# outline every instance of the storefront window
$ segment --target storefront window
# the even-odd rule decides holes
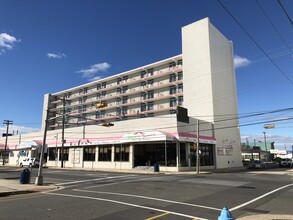
[[[68,161],[69,152],[69,148],[63,148],[63,161]],[[61,158],[62,154],[61,147],[60,149],[59,159],[61,162]]]
[[[49,160],[50,161],[55,161],[55,160],[57,156],[56,152],[56,148],[48,148]]]
[[[98,160],[101,161],[111,161],[111,156],[112,146],[110,145],[106,145],[108,146],[100,146],[99,149],[99,156]]]
[[[84,161],[95,161],[95,154],[96,148],[94,147],[84,147],[83,158]]]
[[[115,145],[115,161],[129,161],[129,145]]]

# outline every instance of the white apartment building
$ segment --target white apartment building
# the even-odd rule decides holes
[[[194,170],[196,158],[195,143],[199,142],[201,169],[210,169],[242,166],[240,144],[240,136],[237,117],[238,113],[232,42],[228,40],[205,18],[182,28],[182,54],[115,75],[55,93],[45,95],[44,104],[42,132],[24,135],[20,138],[15,136],[9,137],[10,164],[17,164],[22,158],[39,155],[45,128],[47,124],[47,132],[45,157],[48,166],[61,166],[61,159],[63,154],[63,162],[65,167],[72,167],[102,169],[131,169],[143,166],[152,166],[158,162],[161,170],[172,171]],[[178,114],[180,109],[187,109],[188,117]],[[105,127],[105,123],[113,123],[113,126]],[[45,124],[47,112],[49,118]],[[200,124],[197,132],[197,123]]]

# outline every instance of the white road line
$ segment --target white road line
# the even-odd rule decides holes
[[[293,186],[293,183],[292,183],[276,189],[265,194],[254,199],[242,204],[237,206],[230,209],[230,211],[233,211],[243,207],[254,202],[263,198],[278,191],[288,187]]]
[[[116,195],[120,196],[133,197],[146,199],[151,200],[161,201],[164,202],[178,204],[187,206],[191,206],[201,208],[213,210],[220,211],[223,209],[221,209],[205,206],[199,205],[187,203],[170,200],[162,199],[153,197],[141,196],[142,195],[129,194],[115,193],[111,192],[95,191],[84,190],[74,189],[73,191],[85,192],[101,194]]]
[[[86,187],[83,189],[88,189],[97,188],[105,186],[120,184],[127,183],[136,182],[144,180],[157,179],[163,178],[161,177],[152,177],[150,178],[146,178],[131,180],[120,182],[113,183],[103,184],[96,186],[92,186]]]
[[[96,181],[111,179],[120,178],[124,178],[132,176],[138,176],[136,175],[130,175],[126,176],[124,175],[122,176],[115,176],[111,177],[99,178],[91,179],[76,181],[62,183],[56,184],[58,186],[71,185],[69,184],[82,183]]]
[[[166,212],[171,214],[188,218],[200,220],[206,220],[208,219],[201,218],[194,216],[188,215],[181,213],[174,212],[166,210],[154,208],[146,206],[139,205],[135,204],[129,203],[113,200],[106,199],[93,197],[82,196],[65,194],[56,193],[46,192],[42,192],[45,194],[61,196],[67,197],[71,197],[78,198],[95,200],[102,201],[119,204],[133,207],[150,210],[166,213]]]

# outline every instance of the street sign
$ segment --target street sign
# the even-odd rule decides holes
[[[266,129],[270,129],[275,128],[275,125],[273,124],[268,124],[264,125],[265,130]]]

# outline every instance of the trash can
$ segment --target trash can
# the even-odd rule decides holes
[[[20,179],[20,183],[23,184],[28,184],[30,179],[30,170],[26,168],[27,169],[25,169],[21,172]]]
[[[160,164],[156,163],[154,165],[154,172],[159,172],[159,165]]]

